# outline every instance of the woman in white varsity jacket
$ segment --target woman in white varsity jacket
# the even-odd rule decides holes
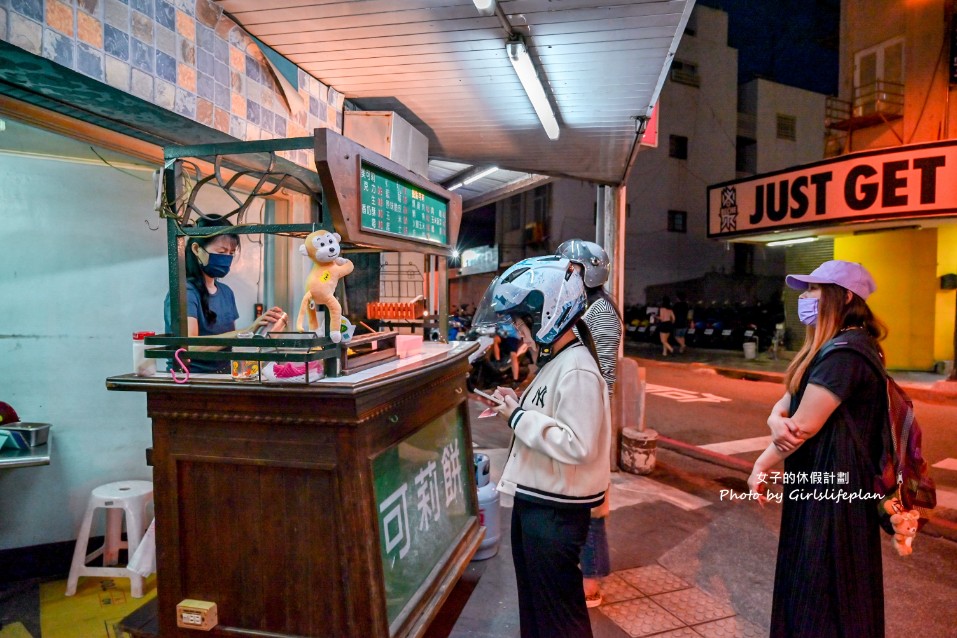
[[[588,328],[581,319],[585,306],[585,291],[579,269],[565,258],[551,256],[523,260],[507,270],[490,285],[492,311],[531,324],[531,332],[542,348],[537,376],[519,399],[510,388],[498,388],[492,396],[503,401],[496,409],[515,432],[498,490],[515,496],[511,522],[512,551],[519,596],[521,638],[590,638],[592,634],[583,591],[579,555],[588,531],[591,509],[602,503],[609,481],[610,411],[608,395]],[[583,340],[577,339],[572,328],[577,327]]]

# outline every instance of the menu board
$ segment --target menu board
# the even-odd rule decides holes
[[[361,209],[361,229],[431,243],[448,245],[448,220],[449,202],[426,191],[373,165],[362,162],[360,174]]]

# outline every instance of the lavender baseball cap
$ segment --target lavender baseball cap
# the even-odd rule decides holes
[[[823,263],[808,275],[787,275],[786,282],[788,287],[798,290],[807,290],[810,284],[835,284],[849,290],[865,300],[877,289],[876,283],[868,271],[860,263],[838,260],[832,260]]]

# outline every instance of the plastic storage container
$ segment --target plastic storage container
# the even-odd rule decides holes
[[[156,359],[146,358],[145,353],[146,347],[144,341],[145,337],[155,336],[155,332],[147,331],[133,332],[133,359],[134,373],[138,376],[146,377],[155,375],[157,368]]]
[[[474,457],[479,510],[479,519],[480,525],[486,528],[485,536],[472,560],[485,560],[496,555],[499,548],[501,535],[500,530],[500,515],[499,496],[495,483],[490,481],[490,458],[487,454],[477,453]]]
[[[41,446],[47,443],[51,423],[19,422],[3,424],[0,428],[9,432],[14,438],[17,447],[32,447]]]

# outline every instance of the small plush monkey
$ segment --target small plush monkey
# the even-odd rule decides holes
[[[305,284],[306,291],[302,300],[297,320],[297,329],[303,332],[303,318],[308,315],[310,330],[314,332],[319,328],[315,307],[321,304],[328,308],[328,326],[332,341],[338,343],[341,339],[341,307],[334,295],[339,279],[351,273],[355,267],[351,261],[341,257],[340,234],[319,230],[308,235],[299,249],[302,254],[314,262]]]

